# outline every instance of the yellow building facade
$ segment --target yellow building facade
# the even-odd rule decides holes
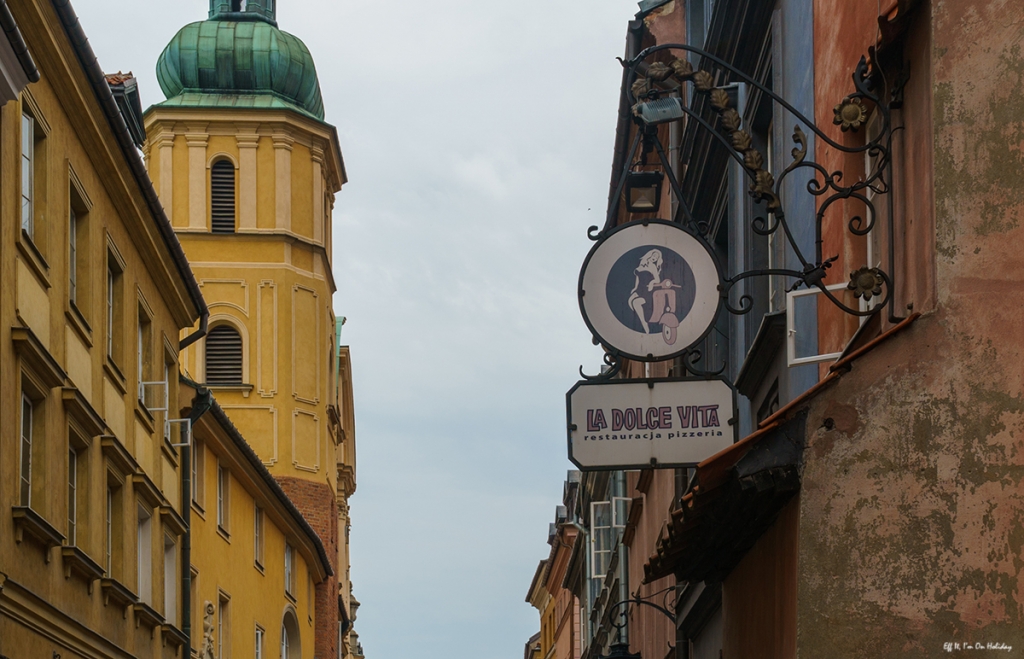
[[[181,388],[192,404],[182,412],[194,417],[191,468],[191,572],[190,576],[191,644],[194,652],[203,658],[208,648],[215,657],[279,657],[283,659],[306,659],[314,656],[315,587],[333,578],[328,557],[320,539],[283,491],[210,392],[192,383]]]
[[[167,99],[145,111],[145,152],[148,170],[210,308],[208,334],[182,354],[184,372],[211,390],[238,429],[322,539],[336,577],[315,590],[317,657],[348,657],[348,637],[354,609],[349,578],[348,501],[355,489],[355,440],[349,351],[340,344],[341,324],[333,312],[332,219],[335,196],[347,179],[336,130],[324,121],[323,103],[312,57],[301,40],[277,28],[275,2],[210,0],[208,19],[184,26],[163,51],[157,65],[158,79]]]
[[[38,65],[38,77],[0,110],[0,467],[0,655],[8,657],[176,657],[185,641],[181,617],[182,547],[186,531],[182,515],[180,433],[167,421],[175,409],[181,332],[207,312],[203,297],[157,199],[109,86],[98,68],[70,4],[48,0],[22,0],[6,3],[0,22],[17,24],[25,50]]]
[[[325,543],[208,389],[178,375],[194,371],[200,340],[220,322],[203,297],[217,288],[196,278],[138,152],[146,139],[134,79],[129,75],[103,76],[71,5],[63,0],[13,0],[0,6],[0,68],[5,86],[0,91],[0,454],[0,658],[255,658],[310,659],[316,655],[321,617],[339,618],[338,601],[323,606],[315,595],[329,586],[337,593],[339,548]],[[352,416],[340,407],[350,386],[338,352],[323,368],[324,419],[330,436],[346,436]],[[336,463],[337,445],[321,446],[335,484],[354,483],[354,452],[346,468]],[[217,396],[244,398],[242,388],[220,387]]]

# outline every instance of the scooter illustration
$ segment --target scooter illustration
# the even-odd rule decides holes
[[[653,249],[643,256],[634,272],[636,276],[635,284],[628,299],[628,303],[638,317],[646,333],[650,333],[649,323],[660,323],[662,327],[662,335],[667,345],[673,345],[676,340],[679,321],[675,314],[677,307],[677,294],[675,289],[683,288],[673,283],[670,279],[661,279],[663,257],[660,250]],[[648,273],[653,277],[646,287],[648,292],[652,293],[652,306],[649,319],[644,312],[645,298],[639,293],[641,273]]]

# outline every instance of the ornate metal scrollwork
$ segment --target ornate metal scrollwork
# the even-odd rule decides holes
[[[631,60],[621,62],[629,73],[628,97],[637,115],[641,104],[680,94],[687,83],[692,87],[694,97],[705,96],[715,115],[710,121],[682,99],[678,105],[686,117],[710,133],[740,165],[749,182],[749,193],[756,202],[762,202],[766,214],[751,221],[751,230],[762,237],[780,233],[799,262],[800,269],[773,268],[723,274],[721,290],[725,308],[732,314],[746,314],[754,308],[752,296],[743,293],[734,303],[729,296],[735,285],[748,278],[772,275],[790,279],[789,291],[802,286],[818,288],[834,305],[850,315],[871,316],[887,305],[893,318],[893,287],[890,273],[869,264],[852,272],[848,288],[856,298],[868,301],[881,298],[867,309],[849,307],[826,287],[825,278],[838,255],[823,255],[823,229],[829,209],[838,202],[851,200],[864,207],[865,212],[848,220],[845,229],[854,236],[866,236],[874,229],[879,217],[875,203],[890,190],[892,123],[890,110],[899,97],[893,89],[888,105],[876,95],[866,60],[862,57],[853,75],[854,90],[834,107],[834,123],[844,132],[856,132],[865,128],[871,107],[881,114],[878,132],[860,145],[849,146],[834,140],[777,93],[723,60],[700,49],[681,44],[665,44],[646,49]],[[730,75],[732,81],[743,81],[785,109],[794,119],[792,160],[777,177],[773,175],[733,104],[727,89],[715,85],[714,73],[694,68],[685,58],[648,62],[657,53],[680,50],[694,53]],[[800,170],[809,170],[810,177],[805,187],[808,193],[819,198],[814,219],[815,235],[814,254],[806,255],[795,239],[783,206],[781,191],[784,182]],[[626,162],[633,160],[643,140],[654,145],[680,208],[677,220],[697,236],[707,233],[707,223],[695,221],[656,132],[637,116],[638,130]],[[808,139],[803,127],[811,131],[821,142],[842,153],[868,155],[873,168],[857,181],[845,182],[843,171],[828,171],[823,165],[808,158]],[[596,241],[616,223],[617,205],[612,203],[604,229],[599,232],[593,226],[588,235]],[[892,250],[891,203],[889,199],[889,245]],[[625,180],[624,171],[615,199],[620,197]]]
[[[627,619],[631,608],[645,606],[657,610],[674,623],[676,615],[675,609],[677,595],[686,584],[676,584],[642,598],[637,592],[631,598],[614,603],[608,609],[608,617],[615,629],[624,629],[627,625]],[[658,598],[662,600],[658,604]]]

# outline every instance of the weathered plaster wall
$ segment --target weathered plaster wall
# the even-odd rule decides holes
[[[1024,6],[1014,1],[938,0],[919,9],[932,41],[931,91],[934,102],[934,178],[937,308],[854,364],[853,370],[812,404],[801,505],[798,656],[941,656],[944,642],[1003,643],[1024,651],[1024,388],[1018,327],[1024,314],[1024,262],[1017,247],[1024,237],[1019,225],[1024,202],[1022,145],[1024,141]],[[915,161],[906,168],[923,169],[927,162]],[[914,62],[916,74],[929,67]]]

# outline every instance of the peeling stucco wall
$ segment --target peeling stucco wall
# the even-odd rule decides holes
[[[811,402],[801,499],[798,617],[798,657],[946,657],[943,643],[1004,643],[1014,650],[1001,656],[1024,656],[1024,370],[1021,327],[1024,316],[1024,106],[1024,4],[1017,0],[935,0],[918,9],[930,26],[931,65],[912,62],[912,74],[929,74],[934,123],[935,309],[855,363],[851,372]]]

